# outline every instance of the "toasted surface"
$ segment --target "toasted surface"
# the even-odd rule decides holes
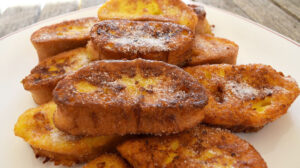
[[[52,102],[43,105],[36,108],[29,109],[20,116],[15,126],[14,131],[16,136],[23,138],[26,142],[30,144],[34,151],[36,156],[40,156],[45,157],[50,161],[54,161],[56,165],[60,164],[68,166],[72,165],[74,163],[79,163],[88,161],[93,159],[97,157],[98,155],[111,150],[115,148],[115,144],[125,138],[117,136],[109,136],[87,137],[77,137],[66,134],[60,131],[54,126],[53,121],[53,114],[57,108],[56,104]]]
[[[148,133],[152,134],[175,133],[194,126],[200,122],[204,116],[202,110],[207,101],[206,93],[201,85],[187,73],[178,67],[158,61],[154,61],[139,59],[129,61],[97,61],[85,67],[61,80],[53,92],[54,96],[54,100],[58,105],[58,109],[54,116],[55,125],[59,129],[74,135],[100,135],[117,134],[122,135],[132,133],[130,134]]]
[[[290,77],[286,77],[280,72],[275,71],[271,66],[258,64],[242,65],[206,65],[186,68],[185,70],[197,79],[206,89],[209,96],[209,100],[208,104],[205,108],[205,117],[204,122],[208,124],[215,125],[230,129],[234,131],[256,131],[261,128],[266,124],[275,120],[287,112],[287,110],[300,93],[297,83]]]
[[[266,168],[267,166],[260,154],[248,143],[228,131],[217,128],[212,128],[201,125],[179,134],[170,136],[154,137],[140,139],[130,140],[117,147],[118,150],[121,154],[133,167],[138,168],[166,167],[167,168],[183,168],[181,167],[197,168]]]
[[[141,58],[162,61],[178,65],[183,65],[190,58],[190,54],[185,53],[190,52],[194,36],[192,31],[186,27],[177,24],[165,22],[149,21],[112,20],[106,20],[94,25],[91,31],[91,40],[95,49],[101,54],[99,54],[102,59],[130,59]]]
[[[198,18],[198,23],[197,21],[196,27],[195,34],[208,34],[213,35],[210,24],[208,22],[206,18],[206,12],[202,6],[193,4],[189,4],[188,6],[193,9],[193,10],[196,14]]]
[[[99,8],[98,12],[98,16],[99,20],[113,20],[118,19],[141,20],[146,20],[163,21],[176,23],[182,25],[189,27],[194,32],[196,25],[198,21],[197,16],[193,11],[193,10],[180,0],[109,0],[103,5]]]
[[[98,157],[84,166],[83,168],[129,168],[130,166],[119,156],[115,154],[103,154]]]
[[[35,67],[31,71],[31,73],[22,80],[23,85],[25,89],[31,92],[35,102],[38,104],[42,104],[52,100],[52,90],[55,88],[56,84],[68,74],[76,71],[90,62],[97,59],[91,55],[85,48],[79,48],[73,50],[67,51],[46,59],[42,61]]]
[[[239,46],[233,42],[223,38],[220,38],[205,34],[196,34],[192,49],[192,56],[189,61],[188,60],[187,66],[192,66],[204,64],[219,64],[223,63],[230,64],[235,64],[237,58]]]
[[[97,18],[93,17],[87,17],[89,18],[84,18],[66,21],[48,26],[43,27],[33,33],[31,37],[31,41],[37,51],[40,61],[41,61],[47,58],[55,55],[64,51],[76,48],[85,46],[89,38],[89,32],[91,28],[98,20]]]

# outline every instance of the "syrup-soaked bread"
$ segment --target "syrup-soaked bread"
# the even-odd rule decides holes
[[[196,34],[192,49],[192,55],[190,59],[187,64],[187,66],[192,66],[206,64],[235,64],[237,58],[239,46],[233,42],[223,38],[220,38],[205,34]]]
[[[54,126],[53,119],[53,114],[57,108],[56,104],[53,101],[35,108],[29,109],[20,116],[16,124],[14,129],[15,135],[22,138],[32,147],[34,152],[37,157],[45,157],[49,161],[53,161],[57,165],[62,164],[60,165],[70,166],[76,163],[80,163],[89,161],[93,159],[106,152],[113,151],[118,143],[126,139],[128,137],[112,136],[82,137],[78,137],[70,135],[60,131]]]
[[[160,61],[154,61],[139,59],[128,61],[115,60],[117,61],[97,61],[92,63],[60,81],[53,92],[54,100],[58,105],[58,109],[54,115],[54,121],[57,128],[70,134],[75,135],[105,135],[116,134],[120,135],[129,134],[138,134],[142,133],[159,135],[164,134],[176,133],[194,126],[198,124],[204,118],[203,107],[207,104],[207,99],[205,91],[201,84],[191,76],[180,68]]]
[[[218,128],[212,128],[201,125],[190,130],[174,135],[158,137],[154,137],[135,139],[129,140],[117,147],[118,150],[125,159],[135,168],[152,168],[156,167],[177,168],[256,168],[266,168],[267,166],[265,162],[258,152],[254,148],[254,147],[244,140],[226,130]]]
[[[188,4],[189,7],[193,9],[193,10],[196,14],[198,18],[198,23],[197,21],[196,27],[195,34],[208,34],[213,35],[210,24],[208,22],[206,16],[206,12],[202,6],[193,4]]]
[[[191,55],[191,48],[194,37],[193,32],[187,27],[172,23],[165,22],[149,21],[113,20],[105,20],[107,21],[102,21],[93,26],[90,36],[94,49],[98,51],[101,59],[125,59],[132,60],[130,59],[140,58],[163,61],[171,64],[180,65],[185,64]]]
[[[98,157],[84,166],[83,168],[130,168],[130,167],[123,158],[115,154],[110,153],[108,154],[103,154]]]
[[[25,89],[31,92],[34,100],[37,104],[42,104],[52,100],[52,90],[55,88],[56,84],[68,74],[76,71],[90,62],[96,59],[87,49],[83,48],[80,48],[68,51],[67,51],[46,59],[42,61],[35,67],[31,71],[31,73],[22,80],[23,85]]]
[[[65,51],[80,47],[84,47],[89,39],[89,32],[91,28],[98,20],[97,18],[93,17],[87,17],[89,18],[84,18],[73,20],[65,21],[55,24],[48,26],[43,27],[33,33],[31,37],[31,41],[35,48],[37,52],[39,57],[39,62],[47,58],[55,55]]]
[[[208,124],[230,129],[237,132],[242,131],[249,132],[258,130],[268,123],[273,121],[285,114],[290,106],[300,93],[297,83],[290,77],[283,76],[283,73],[275,71],[271,66],[259,64],[239,65],[231,65],[222,64],[218,65],[205,65],[185,68],[185,71],[189,73],[197,79],[207,90],[209,97],[208,105],[205,108],[205,118],[203,122]]]
[[[98,16],[99,20],[118,20],[122,19],[146,21],[152,20],[153,21],[160,21],[178,23],[176,24],[184,25],[188,27],[194,32],[198,21],[196,13],[193,10],[180,0],[134,0],[136,1],[128,0],[109,0],[99,8],[98,12]]]

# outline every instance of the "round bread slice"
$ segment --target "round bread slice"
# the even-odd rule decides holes
[[[205,65],[185,68],[184,70],[193,76],[206,88],[209,100],[207,105],[205,108],[205,118],[203,122],[207,124],[229,129],[236,132],[250,132],[257,131],[264,127],[267,124],[286,114],[288,109],[300,93],[300,90],[295,80],[288,76],[284,76],[283,72],[278,72],[270,66],[261,64],[235,65],[220,64],[218,65]]]
[[[168,136],[144,138],[129,140],[117,147],[118,150],[125,159],[135,168],[155,167],[176,168],[266,168],[267,166],[264,160],[252,145],[226,130],[218,128],[212,128],[202,125],[200,125],[190,130],[174,135]]]
[[[64,52],[52,57],[46,59],[42,61],[30,71],[32,72],[22,80],[23,85],[25,90],[30,91],[34,100],[37,104],[41,104],[46,103],[52,100],[52,92],[59,80],[63,79],[67,74],[72,73],[76,71],[86,65],[90,62],[95,60],[98,58],[93,57],[92,53],[88,49],[84,48],[79,48]]]
[[[66,51],[80,47],[84,47],[87,43],[90,38],[89,36],[89,32],[91,28],[94,24],[98,22],[98,19],[94,17],[86,17],[88,18],[83,18],[72,20],[65,21],[47,26],[43,27],[36,31],[31,35],[31,41],[37,52],[40,61]]]
[[[194,36],[192,31],[188,27],[180,25],[174,23],[154,21],[141,21],[119,20],[106,20],[94,25],[90,33],[92,43],[94,48],[99,52],[100,58],[105,59],[130,59],[141,58],[162,61],[181,66],[185,64],[190,57],[191,48]]]
[[[56,104],[53,102],[49,102],[38,107],[30,109],[25,112],[19,117],[17,122],[14,128],[15,135],[20,137],[24,139],[32,148],[37,158],[38,157],[44,157],[46,161],[53,161],[55,165],[61,165],[70,166],[76,163],[81,163],[89,161],[94,159],[100,155],[104,153],[114,151],[116,145],[122,142],[128,138],[127,136],[108,136],[86,137],[81,137],[69,135],[64,133],[60,131],[54,126],[53,121],[53,114],[57,108]]]
[[[152,61],[139,59],[128,61],[97,61],[92,63],[73,74],[66,77],[58,83],[57,87],[53,90],[54,100],[58,104],[58,109],[54,115],[54,119],[56,127],[61,130],[73,135],[105,135],[118,134],[118,135],[143,133],[150,134],[165,134],[176,133],[196,125],[201,122],[204,116],[203,109],[207,102],[207,97],[204,89],[201,84],[190,75],[177,66],[171,65],[158,61]]]

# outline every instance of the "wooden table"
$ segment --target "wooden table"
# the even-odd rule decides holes
[[[300,43],[300,0],[192,0],[227,10],[252,20],[268,27]],[[79,3],[75,0],[70,2],[51,4],[46,4],[42,10],[40,6],[19,7],[15,7],[9,8],[0,14],[0,37],[24,27],[44,19],[65,13],[87,7],[97,5],[101,3],[105,2],[105,0],[83,0]]]

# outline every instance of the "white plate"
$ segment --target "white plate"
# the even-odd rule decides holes
[[[20,82],[38,62],[36,53],[30,42],[30,36],[34,31],[43,26],[51,24],[64,20],[84,17],[89,16],[96,16],[97,7],[92,7],[43,21],[28,27],[23,30],[8,36],[0,40],[0,78],[1,82],[0,93],[0,105],[1,109],[0,118],[0,134],[1,138],[0,145],[0,167],[13,168],[31,168],[54,167],[52,163],[42,164],[42,160],[36,160],[30,147],[20,138],[14,136],[13,127],[19,115],[29,108],[36,106],[33,101],[29,92],[25,91]],[[207,16],[210,23],[216,26],[214,31],[217,36],[227,38],[237,43],[240,47],[238,59],[238,64],[256,63],[260,63],[272,65],[276,69],[292,76],[299,82],[300,80],[300,45],[293,41],[260,25],[239,16],[233,14],[210,6],[206,6]],[[287,114],[276,121],[268,125],[260,131],[256,133],[246,134],[239,134],[239,136],[245,139],[253,145],[260,153],[267,163],[270,168],[299,168],[300,162],[300,99],[298,98],[289,109]]]

